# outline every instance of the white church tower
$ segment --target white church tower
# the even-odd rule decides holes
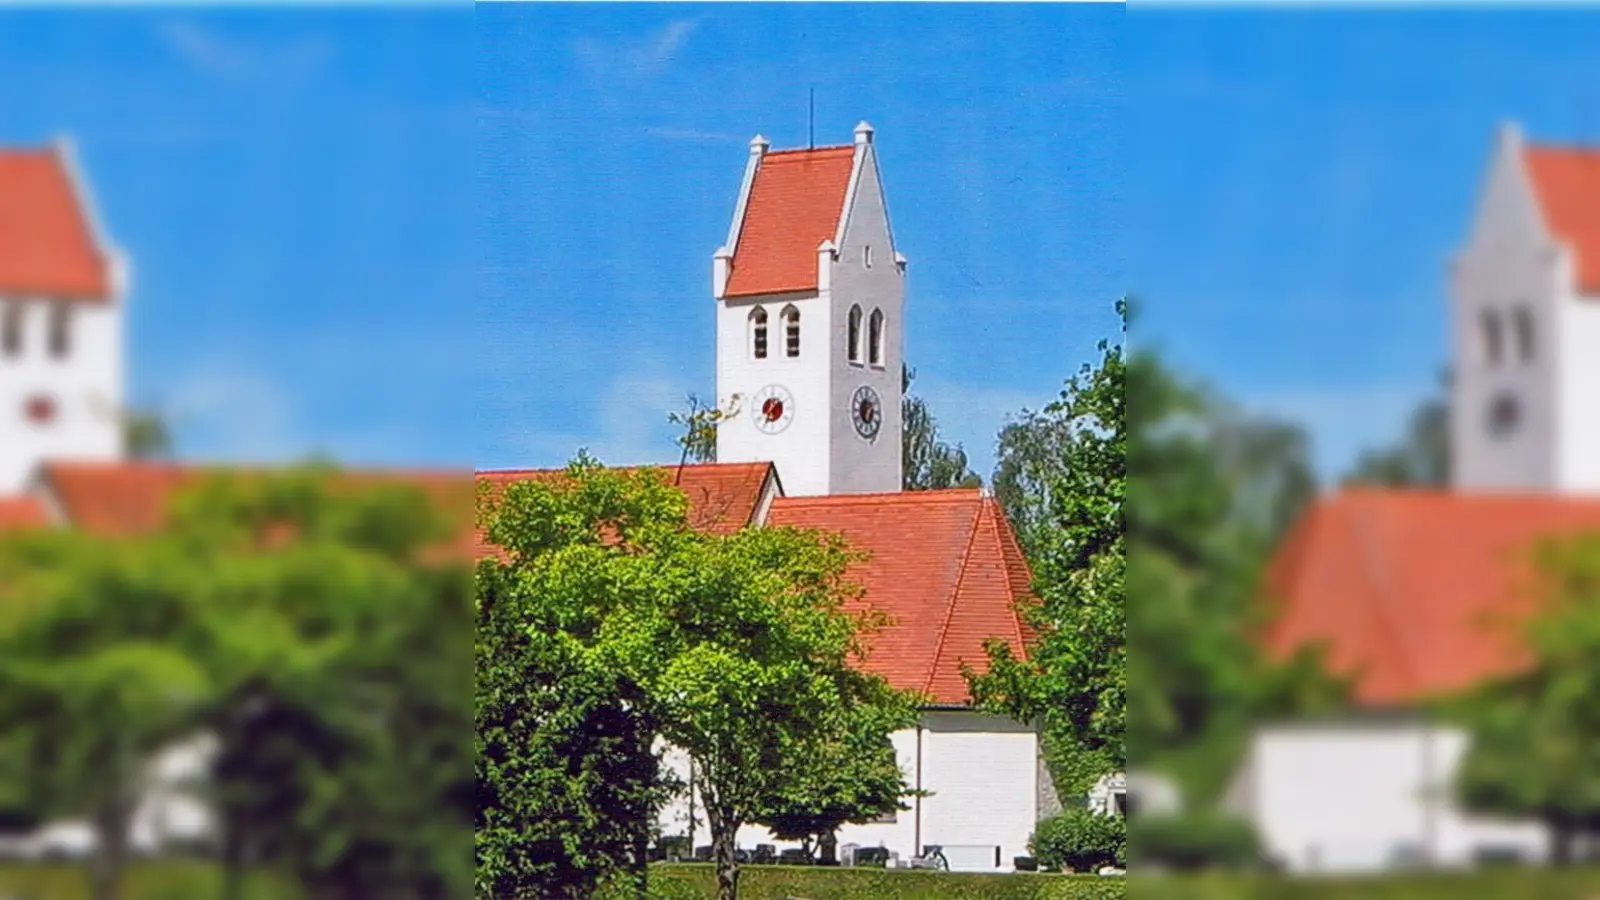
[[[72,145],[64,139],[47,149],[0,150],[0,496],[20,493],[42,461],[112,461],[122,456],[122,307],[127,288],[127,271],[122,255],[108,243],[77,165]]]
[[[1600,149],[1529,144],[1515,125],[1501,126],[1474,226],[1453,267],[1453,357],[1452,416],[1455,486],[1464,491],[1600,492],[1600,311]]]
[[[901,486],[902,384],[905,258],[895,250],[870,126],[864,122],[856,127],[852,145],[772,152],[761,136],[754,138],[727,242],[713,257],[713,293],[717,302],[717,395],[720,408],[734,413],[717,428],[717,459],[721,462],[772,461],[789,496],[899,491]]]

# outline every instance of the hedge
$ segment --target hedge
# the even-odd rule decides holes
[[[796,897],[812,900],[1036,900],[1120,900],[1127,896],[1123,878],[1030,873],[1008,874],[946,873],[924,871],[764,865],[741,865],[740,900],[781,900]],[[659,864],[651,868],[651,895],[654,900],[702,900],[716,897],[714,871],[710,864]]]
[[[1135,900],[1593,900],[1600,895],[1600,870],[1498,869],[1478,872],[1417,874],[1400,876],[1297,879],[1283,877],[1227,875],[1139,876],[1129,882],[1129,897]]]
[[[220,867],[211,862],[170,860],[154,862],[135,862],[124,872],[122,900],[200,900],[222,896],[222,875]],[[81,863],[0,861],[0,897],[18,900],[79,900],[90,897],[87,865]],[[284,879],[276,879],[260,873],[254,873],[245,880],[244,900],[299,900],[301,894]]]

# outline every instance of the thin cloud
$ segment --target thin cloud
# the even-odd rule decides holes
[[[648,127],[643,130],[645,134],[671,141],[692,142],[718,142],[741,141],[738,136],[726,133],[704,131],[693,129],[662,127]]]
[[[277,84],[294,83],[304,80],[324,68],[333,55],[333,45],[324,37],[313,35],[276,47],[252,45],[226,37],[216,31],[182,20],[164,22],[158,34],[168,49],[198,72],[206,76],[234,82],[269,82]]]
[[[583,64],[597,75],[606,76],[616,75],[646,77],[657,74],[674,59],[698,27],[698,21],[686,19],[674,21],[640,39],[617,41],[608,44],[592,38],[579,39],[575,47],[575,52]]]

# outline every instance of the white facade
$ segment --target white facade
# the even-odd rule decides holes
[[[906,799],[910,808],[881,823],[844,825],[837,834],[839,846],[884,847],[902,859],[914,856],[929,844],[943,847],[953,869],[990,871],[1014,869],[1014,857],[1028,854],[1027,843],[1039,819],[1060,811],[1054,789],[1042,764],[1037,731],[1005,718],[961,710],[931,710],[924,712],[918,728],[899,731],[891,736],[907,785],[930,792],[928,797]],[[668,836],[687,834],[690,805],[686,794],[675,799],[660,816],[661,833]],[[751,851],[760,844],[771,844],[780,850],[800,845],[774,839],[766,828],[747,824],[737,833],[737,847]],[[669,747],[665,766],[686,784],[691,770],[686,753]],[[694,847],[705,846],[712,842],[699,797],[695,799]]]
[[[772,461],[782,474],[787,495],[795,496],[899,491],[901,468],[904,260],[894,249],[870,126],[856,128],[852,174],[836,234],[817,248],[817,291],[734,298],[724,296],[729,263],[734,257],[747,201],[768,145],[760,137],[753,141],[741,196],[727,243],[713,258],[713,287],[717,302],[717,392],[719,407],[736,413],[718,428],[717,459],[723,462]],[[859,391],[865,387],[876,393],[881,420],[874,435],[864,438],[857,430],[854,412]],[[776,392],[791,415],[779,431],[758,428],[761,402]],[[785,316],[790,309],[800,314],[800,353],[793,359],[786,354]],[[768,351],[765,358],[755,357],[752,316],[766,315]],[[849,343],[851,313],[860,308],[859,351],[853,361]],[[871,332],[875,312],[882,320],[881,353],[872,361]]]
[[[128,271],[123,256],[106,241],[85,185],[76,168],[71,146],[63,142],[58,149],[98,248],[110,263],[110,296],[105,299],[72,300],[7,294],[0,288],[0,336],[9,328],[16,328],[14,351],[8,335],[0,342],[0,496],[21,493],[33,471],[45,460],[78,461],[113,461],[122,456],[123,350],[123,317]],[[56,353],[51,333],[56,327],[63,330],[66,343]]]
[[[1550,232],[1527,165],[1524,142],[1520,130],[1508,124],[1501,129],[1477,217],[1452,271],[1454,372],[1452,394],[1455,485],[1464,490],[1600,491],[1600,419],[1591,400],[1600,383],[1600,300],[1577,292],[1575,251]]]
[[[1480,853],[1514,854],[1531,863],[1546,860],[1550,847],[1548,832],[1538,823],[1505,822],[1465,815],[1451,800],[1450,784],[1468,743],[1463,731],[1405,719],[1289,725],[1258,730],[1227,800],[1230,811],[1252,820],[1261,835],[1265,851],[1296,873],[1362,873],[1412,865],[1460,867],[1472,865]]]

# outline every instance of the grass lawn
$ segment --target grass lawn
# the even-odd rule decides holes
[[[740,900],[781,900],[792,897],[810,900],[1015,900],[1121,900],[1126,894],[1123,879],[1030,873],[1008,874],[939,873],[924,871],[747,865],[741,867]],[[715,897],[715,876],[710,864],[663,864],[651,868],[651,894],[660,900],[698,900]]]
[[[1144,876],[1131,879],[1128,896],[1133,900],[1600,900],[1600,870],[1589,869],[1561,871],[1504,869],[1474,873],[1389,876],[1378,878],[1296,879],[1227,875],[1171,877]]]
[[[221,896],[222,881],[220,868],[214,864],[200,861],[161,861],[134,864],[124,875],[122,900],[212,900]],[[80,900],[89,896],[88,871],[83,864],[58,862],[42,863],[0,861],[0,898],[7,900]],[[245,900],[299,900],[298,892],[265,875],[255,875],[246,879]]]

